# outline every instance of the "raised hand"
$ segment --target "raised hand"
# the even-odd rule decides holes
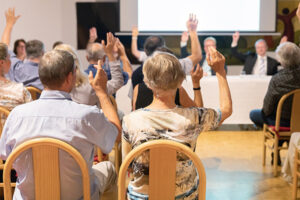
[[[202,66],[201,68],[199,64],[197,64],[197,66],[195,70],[193,68],[190,72],[190,73],[192,80],[193,84],[196,83],[194,84],[199,84],[200,79],[203,77],[203,71]]]
[[[300,23],[300,2],[298,5],[298,10],[297,8],[296,14],[298,18],[298,19]]]
[[[181,36],[181,42],[187,43],[186,42],[188,41],[189,37],[189,36],[188,32],[184,31]]]
[[[116,41],[116,46],[118,50],[118,53],[120,57],[125,56],[126,56],[126,53],[124,45],[123,45],[119,39],[118,37]]]
[[[93,27],[89,29],[89,41],[90,43],[94,43],[96,40],[98,36],[97,35],[97,29],[94,27]]]
[[[5,13],[6,20],[6,24],[9,25],[13,26],[20,17],[20,15],[16,16],[15,15],[15,8],[9,8]]]
[[[283,36],[280,41],[280,44],[284,43],[288,41],[288,37],[287,36]]]
[[[103,46],[103,48],[105,52],[108,55],[106,56],[113,55],[113,51],[115,43],[116,43],[116,39],[111,32],[110,32],[106,34],[107,42],[107,43],[106,45],[104,40],[101,41],[101,43]]]
[[[132,31],[132,37],[138,37],[139,32],[137,26],[133,26]]]
[[[233,41],[232,42],[238,43],[240,36],[238,31],[236,31],[232,36]]]
[[[198,21],[195,14],[190,14],[189,17],[189,19],[186,24],[187,28],[189,32],[194,31],[198,30],[197,29]]]
[[[107,83],[108,79],[106,74],[102,67],[102,63],[99,59],[98,64],[93,66],[97,69],[97,72],[95,77],[94,79],[91,70],[88,77],[89,78],[89,82],[92,87],[95,91],[96,93],[101,94],[106,94],[107,90]]]
[[[208,48],[208,54],[206,55],[206,59],[209,66],[217,73],[221,73],[225,72],[225,74],[226,74],[224,66],[225,66],[225,57],[219,52],[214,48],[210,46]]]

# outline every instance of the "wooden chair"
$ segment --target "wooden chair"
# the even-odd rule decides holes
[[[9,110],[5,108],[0,106],[0,119],[1,121],[2,116],[3,117],[7,118],[10,112]],[[1,137],[3,126],[2,122],[0,121],[0,137]]]
[[[206,192],[206,177],[205,170],[200,159],[191,149],[184,145],[177,142],[172,141],[168,140],[156,140],[142,144],[131,151],[126,157],[122,164],[119,172],[118,185],[118,199],[122,200],[126,199],[126,192],[127,190],[125,184],[126,176],[128,167],[134,158],[140,155],[143,151],[149,150],[149,154],[150,158],[149,163],[149,200],[157,200],[174,199],[175,195],[176,165],[177,159],[177,152],[183,153],[191,159],[193,163],[197,170],[199,176],[198,195],[198,200],[204,200]]]
[[[39,89],[32,86],[27,86],[29,87],[26,87],[29,92],[30,92],[32,99],[33,100],[34,100],[38,99],[42,91]]]
[[[4,180],[4,196],[6,200],[12,200],[12,192],[10,184],[10,174],[13,163],[18,156],[23,152],[29,149],[32,149],[33,164],[34,174],[34,185],[31,186],[35,188],[35,199],[51,200],[53,199],[60,200],[60,186],[59,163],[59,149],[63,150],[72,156],[79,166],[81,171],[83,180],[82,184],[83,190],[84,200],[90,200],[90,182],[87,164],[79,152],[74,148],[68,144],[62,141],[56,139],[50,138],[37,138],[25,142],[17,147],[9,156],[5,163],[3,176]]]
[[[119,171],[121,159],[121,149],[120,144],[122,143],[116,142],[113,148],[114,152],[114,161],[116,172],[118,173]],[[98,146],[97,149],[97,153],[98,161],[101,162],[101,161],[108,160],[108,156],[107,155],[107,159],[103,159],[103,154],[100,148]],[[117,112],[118,108],[117,110],[117,104],[114,97],[111,95],[109,96],[111,101],[113,105]]]
[[[293,173],[293,177],[292,194],[292,199],[295,200],[297,199],[298,180],[299,176],[300,178],[300,173],[299,169],[300,165],[300,158],[299,153],[300,155],[300,149],[297,149],[296,147],[295,152],[294,162]]]
[[[279,147],[278,144],[280,140],[289,140],[293,132],[299,132],[300,130],[300,89],[299,89],[292,91],[282,96],[278,104],[276,115],[275,126],[271,126],[264,123],[263,132],[263,166],[265,166],[266,156],[267,139],[273,141],[273,145],[274,147],[275,148],[271,147],[270,148],[273,152],[274,156],[273,163],[273,175],[277,177],[277,172],[278,154],[279,150],[283,149],[287,149],[284,147]],[[286,99],[293,94],[293,101],[291,113],[290,127],[280,127],[280,118],[282,110],[282,107]]]

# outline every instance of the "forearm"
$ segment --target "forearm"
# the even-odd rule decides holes
[[[131,47],[131,51],[134,56],[139,59],[140,55],[140,51],[138,50],[137,43],[137,37],[132,37]]]
[[[118,117],[117,111],[111,102],[111,101],[107,93],[96,91],[96,95],[98,96],[101,107],[102,110],[105,116],[111,123],[115,125],[118,130],[118,135],[116,141],[119,142],[121,137],[121,125],[120,121]]]
[[[6,25],[3,33],[1,41],[7,45],[8,47],[10,44],[11,36],[12,28],[13,30],[13,25]]]
[[[201,89],[199,90],[193,90],[194,92],[194,101],[197,107],[204,107],[203,100],[202,98]],[[200,88],[200,83],[198,82],[199,83],[194,83],[193,81],[193,88]]]
[[[189,56],[193,63],[193,65],[195,65],[200,62],[200,61],[202,58],[202,53],[200,44],[197,33],[196,31],[192,31],[188,34],[190,34],[191,42],[191,55]]]
[[[111,81],[110,79],[107,83],[107,92],[110,96],[111,95],[117,92],[117,90],[121,88],[122,87],[124,83],[124,79],[122,73],[122,71],[120,67],[120,63],[117,61],[111,62],[110,60],[109,64],[111,75]]]
[[[128,58],[126,57],[128,56],[121,56],[120,59],[122,61],[123,65],[123,70],[128,73],[129,77],[130,79],[132,75],[132,69],[131,64]]]
[[[231,95],[228,83],[226,78],[226,74],[225,70],[220,71],[222,72],[217,72],[216,75],[218,80],[219,90],[220,105],[220,109],[222,113],[222,117],[220,123],[221,123],[232,114],[232,104]]]

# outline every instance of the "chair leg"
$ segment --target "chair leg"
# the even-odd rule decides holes
[[[114,146],[115,152],[115,169],[118,175],[119,172],[120,162],[119,163],[120,156],[120,152],[119,148],[118,143],[115,143],[115,148]]]
[[[276,176],[277,176],[277,166],[279,153],[278,148],[278,137],[279,136],[275,135],[274,146],[274,150],[273,148],[274,152],[273,167],[273,175]]]
[[[298,168],[297,162],[299,157],[298,156],[298,152],[296,147],[295,154],[294,162],[293,173],[293,178],[292,193],[292,200],[296,200],[297,198],[297,190],[298,178],[297,174]]]
[[[262,160],[263,158],[262,163],[262,165],[265,166],[266,160],[266,138],[265,134],[266,130],[266,126],[264,123],[263,130],[263,155]]]

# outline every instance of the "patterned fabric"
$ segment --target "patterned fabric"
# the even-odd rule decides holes
[[[221,120],[221,113],[212,109],[200,108],[187,108],[177,107],[173,109],[165,110],[140,109],[133,112],[123,118],[123,138],[130,144],[133,149],[143,143],[152,140],[163,139],[167,139],[179,142],[189,147],[194,151],[196,147],[197,138],[200,132],[216,128]],[[197,173],[191,161],[184,155],[178,152],[177,156],[176,177],[176,194],[177,199],[195,199],[197,195],[197,191],[192,190],[197,184]],[[133,175],[128,192],[129,199],[146,199],[148,188],[149,162],[149,152],[144,152],[141,156],[137,157],[132,163]],[[139,196],[138,198],[133,196]]]
[[[9,110],[10,111],[16,106],[20,104],[26,103],[32,101],[31,96],[28,90],[24,87],[22,83],[18,83],[12,82],[7,80],[7,81],[0,80],[0,106],[1,106]],[[6,117],[0,114],[1,124],[4,125],[6,118]]]
[[[296,67],[298,68],[290,69],[284,69],[279,72],[275,75],[274,75],[270,81],[268,89],[265,98],[264,97],[263,111],[266,116],[268,116],[276,114],[277,106],[281,97],[285,94],[296,89],[300,89],[300,67]],[[289,97],[285,102],[282,109],[281,118],[284,119],[289,120],[291,115],[292,97]]]

